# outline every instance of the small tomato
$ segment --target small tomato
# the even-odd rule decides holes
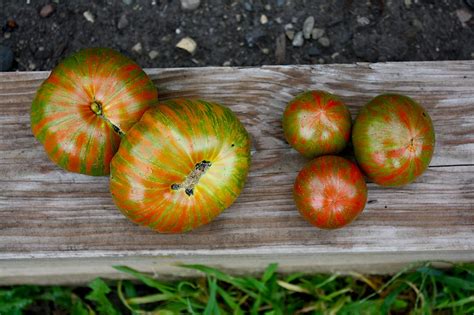
[[[323,156],[315,159],[306,164],[299,173],[296,179],[293,192],[294,198],[297,208],[302,216],[314,226],[325,229],[331,229],[340,228],[350,223],[361,213],[365,206],[367,199],[367,187],[363,176],[357,165],[341,157],[335,156]]]
[[[323,91],[309,91],[296,96],[287,106],[284,112],[283,119],[283,125],[284,135],[289,144],[300,153],[309,158],[317,157],[321,155],[334,154],[341,152],[346,146],[350,139],[351,123],[351,115],[346,105],[336,96]]]
[[[355,121],[352,136],[352,140],[356,159],[364,173],[374,182],[383,186],[401,186],[412,182],[425,171],[431,160],[435,144],[435,135],[431,119],[426,110],[412,99],[406,96],[394,94],[378,95],[362,108]]]

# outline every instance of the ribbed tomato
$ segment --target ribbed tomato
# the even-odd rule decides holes
[[[141,119],[127,134],[123,139],[119,149],[112,161],[110,187],[114,201],[123,214],[136,223],[144,225],[163,233],[178,233],[188,231],[209,222],[235,201],[243,188],[250,165],[250,140],[247,131],[231,110],[217,104],[199,100],[178,99],[164,102],[146,112]]]
[[[295,97],[286,107],[283,117],[283,128],[285,137],[290,145],[303,155],[310,158],[327,154],[336,154],[343,150],[349,141],[351,128],[351,115],[346,105],[336,96],[323,91],[307,91]]]
[[[431,119],[426,110],[412,99],[406,96],[395,94],[385,94],[376,97],[363,107],[356,119],[353,130],[352,139],[356,158],[360,166],[367,176],[377,184],[385,186],[398,186],[411,183],[426,170],[431,160],[435,144],[435,135]]]
[[[367,199],[367,187],[363,176],[357,165],[341,157],[328,155],[316,158],[305,165],[298,175],[295,182],[293,194],[296,205],[301,215],[314,226],[325,229],[333,229],[342,227],[350,223],[361,213],[365,206]]]
[[[32,104],[31,115],[31,123],[33,134],[43,145],[50,159],[66,170],[89,175],[108,175],[111,160],[119,146],[121,137],[136,122],[149,107],[157,103],[157,92],[154,85],[145,73],[137,64],[114,50],[105,48],[92,48],[82,50],[66,58],[53,70],[48,78],[40,87]]]

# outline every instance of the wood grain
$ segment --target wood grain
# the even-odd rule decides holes
[[[125,260],[129,265],[150,271],[152,267],[165,274],[177,272],[171,266],[178,261],[207,263],[238,271],[260,271],[267,262],[280,262],[282,270],[358,270],[366,272],[385,271],[380,266],[393,261],[392,271],[411,261],[422,259],[474,260],[474,61],[451,61],[337,65],[297,66],[272,66],[257,68],[215,68],[151,69],[147,70],[157,86],[161,98],[196,97],[219,102],[230,107],[241,119],[251,134],[253,143],[252,167],[248,182],[238,201],[211,224],[184,235],[161,235],[128,222],[114,206],[108,192],[108,179],[67,173],[48,160],[41,145],[33,138],[29,123],[29,108],[37,88],[47,76],[46,72],[0,73],[0,283],[43,282],[41,275],[48,275],[49,282],[55,282],[52,273],[57,272],[59,279],[87,280],[99,274],[118,277],[109,264]],[[291,197],[292,185],[298,171],[306,161],[284,141],[280,118],[286,103],[296,94],[307,89],[322,89],[340,95],[349,106],[353,116],[372,97],[383,92],[394,92],[406,94],[416,99],[428,110],[434,122],[437,139],[434,158],[428,171],[415,183],[402,188],[382,188],[369,183],[369,203],[360,218],[347,228],[334,231],[324,231],[313,228],[299,217]],[[48,261],[60,261],[64,262],[54,270]],[[174,257],[166,264],[157,263],[164,257]],[[72,270],[78,263],[83,264],[79,271]],[[348,263],[352,258],[358,262],[352,266]]]

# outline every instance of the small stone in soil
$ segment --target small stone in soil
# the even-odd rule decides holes
[[[245,10],[250,12],[253,11],[253,5],[249,2],[245,2],[244,4],[244,8]]]
[[[291,30],[295,29],[294,28],[293,24],[289,23],[285,25],[284,28],[286,31]]]
[[[265,10],[270,11],[272,8],[270,4],[267,4],[264,6]]]
[[[277,17],[275,20],[276,23],[281,24],[282,24],[283,21],[281,17]]]
[[[0,46],[0,71],[8,71],[11,69],[13,62],[14,56],[12,51],[9,47],[1,45]]]
[[[151,50],[148,54],[149,58],[152,60],[153,60],[159,56],[159,52],[155,50]]]
[[[328,47],[330,46],[330,42],[329,38],[325,37],[322,37],[318,39],[319,44],[320,44],[324,47]]]
[[[409,9],[410,8],[412,4],[412,0],[404,0],[405,7]]]
[[[136,52],[137,53],[141,53],[143,49],[142,46],[143,45],[139,42],[137,43],[132,47],[132,51]]]
[[[366,17],[364,17],[358,16],[357,19],[357,23],[360,25],[365,26],[370,24],[370,20]]]
[[[266,15],[262,14],[260,18],[260,23],[263,24],[263,25],[268,23],[268,19]]]
[[[122,14],[119,19],[117,26],[118,29],[122,29],[126,28],[129,24],[128,20],[126,16],[126,14]]]
[[[268,48],[264,48],[261,50],[263,54],[268,55],[270,51]]]
[[[457,11],[456,9],[456,14],[463,27],[466,27],[466,23],[472,18],[472,14],[468,11],[463,9],[458,9]]]
[[[316,40],[320,38],[325,34],[325,30],[320,28],[313,28],[312,33],[312,37],[315,41]]]
[[[229,61],[225,61],[222,65],[222,66],[227,67],[231,66],[231,61],[227,60]]]
[[[288,38],[288,39],[292,41],[293,40],[295,35],[295,31],[291,30],[286,31],[285,33]]]
[[[286,0],[276,0],[277,7],[278,6],[283,6],[285,4]]]
[[[336,52],[332,54],[331,57],[333,59],[335,59],[340,55],[339,52]]]
[[[305,19],[303,26],[303,34],[305,39],[310,39],[313,28],[314,28],[315,20],[313,16],[311,16]]]
[[[196,42],[190,37],[185,37],[181,39],[176,46],[176,47],[187,51],[188,53],[193,54],[195,53],[197,46]]]
[[[194,10],[198,8],[200,4],[200,0],[181,0],[181,7],[183,10],[187,10],[190,11]]]
[[[303,32],[300,31],[295,34],[292,44],[295,47],[299,47],[303,46],[304,42]]]
[[[91,23],[94,23],[95,21],[95,19],[93,15],[90,11],[87,11],[83,12],[83,15],[86,20]]]
[[[39,13],[41,17],[45,18],[51,15],[55,11],[55,7],[51,4],[46,4],[41,8]]]
[[[122,2],[126,5],[131,5],[133,1],[134,0],[122,0]]]

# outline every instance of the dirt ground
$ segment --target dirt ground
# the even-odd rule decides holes
[[[441,60],[474,59],[474,8],[469,6],[474,1],[466,0],[240,0],[203,0],[197,9],[187,11],[182,9],[179,0],[120,0],[72,1],[0,0],[0,22],[3,26],[0,35],[0,44],[10,48],[15,56],[11,70],[48,70],[55,66],[61,58],[81,48],[93,46],[105,46],[115,48],[136,60],[142,67],[180,67],[220,65],[241,66],[277,64],[347,63],[361,61]],[[292,34],[302,30],[305,19],[314,16],[314,27],[324,30],[324,39],[305,39],[301,47],[293,47]],[[198,44],[194,54],[175,47],[180,40],[188,35]]]

